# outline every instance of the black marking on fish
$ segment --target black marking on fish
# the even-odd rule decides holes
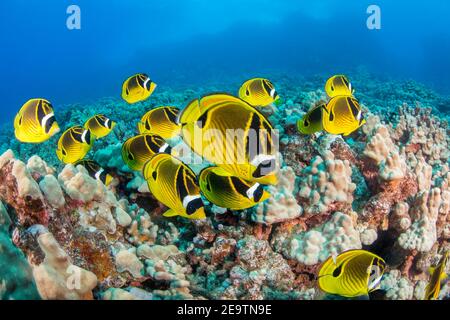
[[[256,190],[255,190],[253,194],[253,198],[254,202],[259,202],[263,195],[263,186],[261,185],[259,185]]]
[[[72,129],[71,131],[71,135],[73,139],[77,142],[82,143],[84,143],[82,137],[82,132],[80,133],[81,132],[76,132],[75,129]]]
[[[203,128],[205,125],[208,118],[208,112],[206,112],[197,120],[196,124],[197,124],[199,128]]]
[[[45,128],[44,129],[46,134],[48,134],[49,133],[52,126],[55,121],[56,121],[55,116],[51,116],[47,121],[45,125]]]
[[[68,155],[67,154],[64,148],[61,148],[61,152],[63,155],[64,156]]]
[[[304,123],[304,127],[309,127],[310,123],[308,120],[308,118],[305,118]]]
[[[210,193],[211,191],[211,187],[208,181],[206,184],[206,188]]]
[[[334,87],[335,86],[331,85],[331,91],[334,91]]]
[[[250,96],[250,93],[247,87],[246,92],[246,96]]]
[[[85,139],[87,144],[90,145],[91,141],[91,132],[90,130],[86,130],[86,132]]]
[[[159,137],[149,135],[145,135],[144,137],[147,145],[152,152],[158,153],[163,141],[157,138]],[[161,141],[158,141],[159,140]]]
[[[19,126],[23,125],[22,124],[23,116],[20,116],[19,119]]]
[[[270,83],[267,83],[269,82],[265,80],[261,81],[263,82],[263,86],[267,94],[270,96],[271,91],[273,87],[273,85],[271,88]]]
[[[183,167],[179,167],[176,177],[176,186],[179,198],[179,199],[183,200],[188,194],[188,191],[185,184],[184,177],[184,171]]]
[[[177,112],[173,111],[177,109],[167,108],[169,109],[164,109],[165,114],[169,121],[173,122],[171,123],[176,123],[177,119]]]
[[[152,174],[153,181],[154,179],[156,182],[157,178],[158,175],[156,171],[153,171]]]
[[[343,81],[345,86],[348,88],[349,88],[349,83],[347,79],[345,78],[347,77],[342,76],[342,81]]]
[[[332,275],[334,276],[332,277],[337,277],[341,275],[342,271],[342,264],[339,266],[334,270]]]
[[[150,120],[146,120],[145,123],[145,128],[146,130],[150,130],[151,128],[149,121]]]
[[[260,178],[268,174],[266,173],[267,174],[262,174],[263,169],[266,169],[263,171],[269,172],[273,171],[274,167],[275,169],[275,160],[273,159],[269,159],[271,160],[266,160],[260,163],[254,172],[253,175],[254,178]],[[268,170],[268,169],[272,169],[272,170]]]
[[[310,121],[313,122],[318,122],[322,120],[322,108],[324,107],[322,104],[322,107],[318,107],[314,108],[308,116]]]
[[[247,185],[242,182],[239,178],[233,176],[231,177],[230,177],[232,185],[239,194],[245,197],[247,197],[247,192],[249,188]]]
[[[39,122],[43,121],[42,120],[46,115],[43,104],[43,101],[41,100],[39,100],[37,107],[37,117]]]
[[[350,107],[352,113],[355,119],[357,119],[358,115],[360,111],[360,110],[355,103],[355,101],[351,98],[348,97],[347,100],[347,102]]]
[[[204,206],[203,202],[200,197],[195,199],[190,201],[187,206],[186,209],[186,213],[189,215],[191,215],[195,213],[196,211]]]
[[[334,115],[332,110],[330,110],[329,115],[329,120],[330,122],[334,121]]]

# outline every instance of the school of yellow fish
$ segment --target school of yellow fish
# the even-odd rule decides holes
[[[179,216],[190,219],[206,219],[204,199],[217,206],[233,210],[242,210],[250,208],[270,198],[264,186],[277,184],[276,134],[270,122],[257,108],[275,104],[280,98],[272,82],[263,78],[255,78],[244,82],[238,92],[238,97],[224,93],[207,95],[192,101],[182,110],[172,106],[162,106],[146,112],[137,124],[137,135],[126,140],[122,146],[122,158],[131,170],[141,171],[153,196],[169,209],[163,215],[169,217]],[[336,256],[332,256],[322,264],[318,276],[318,286],[325,293],[349,298],[366,297],[379,287],[386,265],[382,258],[366,250],[349,250]],[[325,91],[329,98],[327,103],[319,103],[308,111],[297,123],[299,133],[312,134],[324,130],[328,133],[347,136],[365,124],[362,108],[354,97],[352,85],[345,75],[335,75],[326,82]],[[105,115],[97,114],[88,119],[83,126],[75,126],[67,129],[58,140],[56,154],[63,163],[83,166],[91,177],[109,186],[114,177],[96,162],[85,158],[96,141],[110,134],[117,124]],[[18,140],[25,143],[43,143],[60,131],[51,103],[44,99],[31,99],[22,106],[14,121],[15,135]],[[140,73],[128,78],[122,85],[122,98],[129,104],[145,101],[152,95],[157,85],[146,74]],[[213,164],[196,175],[191,168],[173,155],[169,140],[179,135],[191,150]],[[447,252],[436,267],[430,270],[431,277],[424,299],[438,299],[442,281],[446,278],[445,269],[448,259]],[[237,133],[230,138],[226,135],[230,131]]]

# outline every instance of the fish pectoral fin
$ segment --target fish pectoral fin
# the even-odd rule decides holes
[[[163,215],[165,217],[172,217],[179,216],[179,215],[175,210],[171,209],[167,210]]]

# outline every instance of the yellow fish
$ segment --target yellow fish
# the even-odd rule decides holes
[[[336,257],[330,257],[324,262],[319,272],[318,279],[318,284],[321,290],[327,293],[348,297],[368,296],[368,294],[378,289],[386,267],[384,260],[380,257],[370,252],[363,250],[350,250],[340,254]]]
[[[169,139],[174,137],[180,134],[181,128],[177,123],[177,118],[180,110],[174,107],[170,107],[160,107],[149,111],[143,116],[141,120],[138,124],[139,133],[144,134],[142,133],[156,134],[160,135],[163,139]]]
[[[86,129],[80,126],[76,126],[70,128],[63,133],[58,142],[58,146],[56,152],[59,160],[66,164],[72,164],[78,161],[83,159],[90,150],[95,140],[89,129]]]
[[[171,149],[169,145],[165,141],[163,138],[157,135],[147,134],[143,134],[135,136],[129,139],[123,144],[122,149],[122,156],[123,160],[129,167],[131,170],[138,171],[142,170],[146,162],[150,160],[151,157],[157,153],[161,153],[165,152],[170,153]]]
[[[330,100],[323,112],[323,129],[329,133],[338,135],[342,133],[345,137],[350,134],[366,123],[360,106],[357,100],[353,97],[339,96]]]
[[[123,83],[122,90],[122,97],[127,103],[131,104],[146,100],[151,96],[155,89],[157,85],[153,82],[151,80],[148,75],[140,73],[142,74],[137,74],[129,78]]]
[[[258,106],[262,107],[267,106],[273,103],[279,99],[279,96],[274,86],[268,79],[259,78],[255,78],[247,81],[242,85],[239,91],[239,97],[248,103],[253,106]]]
[[[199,182],[202,193],[210,202],[220,207],[235,210],[242,210],[250,208],[270,198],[270,194],[264,190],[263,185],[253,182],[249,182],[237,177],[231,176],[225,176],[215,173],[216,167],[210,167],[201,171],[199,177]]]
[[[182,137],[189,147],[195,152],[204,158],[218,166],[225,171],[222,175],[233,175],[248,181],[257,182],[264,185],[277,183],[277,178],[275,174],[277,162],[276,161],[278,136],[269,122],[264,115],[241,99],[225,94],[213,94],[193,101],[181,112],[178,121],[182,128]]]
[[[14,121],[15,135],[18,141],[29,143],[41,143],[47,140],[60,131],[60,129],[55,119],[53,108],[49,101],[42,99],[32,99],[24,104],[16,116]]]
[[[165,217],[181,216],[181,217],[198,220],[206,218],[204,207],[196,177],[192,170],[178,159],[168,154],[161,154],[154,155],[146,164],[143,170],[144,177],[148,183],[149,189],[156,199],[169,208],[164,214]]]
[[[113,130],[117,123],[113,121],[104,115],[103,114],[99,114],[94,116],[87,120],[84,126],[87,129],[91,130],[91,131],[97,139],[102,138],[106,136]]]
[[[345,75],[335,75],[327,80],[325,87],[325,91],[327,95],[331,98],[333,98],[339,96],[352,96],[354,92],[352,85],[348,79]]]
[[[322,116],[323,110],[327,107],[323,104],[314,107],[303,116],[303,118],[298,120],[297,125],[299,132],[303,134],[312,134],[321,131],[323,128],[322,120]]]
[[[447,279],[447,275],[445,271],[448,260],[448,252],[446,252],[441,259],[439,263],[436,268],[430,267],[430,273],[431,277],[429,282],[426,288],[425,300],[437,300],[441,289],[441,283]]]
[[[113,179],[113,177],[96,162],[92,160],[81,160],[74,163],[75,167],[79,165],[83,166],[87,171],[91,177],[95,179],[100,181],[107,186],[109,186]]]

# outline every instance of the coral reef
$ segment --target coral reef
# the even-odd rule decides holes
[[[378,299],[423,299],[429,277],[428,268],[437,264],[444,253],[450,250],[450,172],[448,123],[441,111],[446,99],[413,82],[367,81],[368,75],[361,71],[352,78],[359,85],[356,95],[364,107],[367,124],[346,138],[320,132],[309,136],[298,134],[295,122],[313,106],[327,100],[322,88],[323,76],[309,80],[280,76],[273,79],[283,100],[282,104],[262,109],[280,134],[280,165],[278,185],[266,187],[272,198],[252,208],[242,211],[232,211],[207,205],[207,219],[200,221],[161,217],[165,209],[150,193],[141,173],[130,171],[121,158],[121,143],[136,133],[135,124],[146,110],[159,105],[173,105],[181,108],[194,98],[218,89],[210,87],[188,90],[159,92],[147,102],[130,105],[112,98],[102,99],[87,108],[80,105],[71,105],[60,110],[57,120],[67,126],[81,123],[95,113],[112,114],[119,124],[110,135],[96,142],[88,157],[98,162],[114,176],[109,187],[90,177],[84,167],[60,164],[54,154],[55,139],[38,146],[21,144],[9,138],[12,128],[0,129],[0,298],[139,300],[152,299],[316,299],[327,298],[317,287],[317,272],[322,262],[349,249],[364,248],[386,259],[387,268],[382,280]],[[169,141],[175,155],[183,159],[194,159],[193,170],[197,173],[208,164],[188,150],[179,137]],[[440,299],[450,299],[450,285],[442,287]]]

